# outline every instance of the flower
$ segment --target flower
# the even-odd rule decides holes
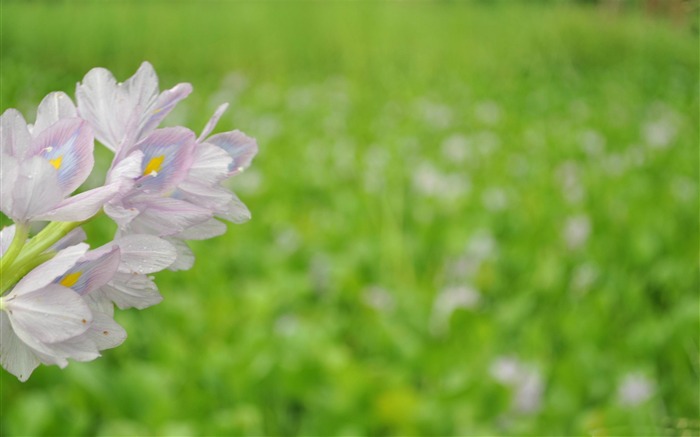
[[[93,135],[90,126],[83,120],[74,116],[74,109],[68,97],[61,93],[52,93],[43,100],[39,107],[37,121],[31,130],[20,113],[10,108],[0,116],[0,184],[2,188],[0,195],[0,210],[17,223],[25,223],[40,220],[69,221],[82,221],[94,215],[110,197],[117,193],[119,187],[115,184],[109,184],[65,199],[83,183],[91,171],[94,163],[93,152]]]

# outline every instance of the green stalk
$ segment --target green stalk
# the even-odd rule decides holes
[[[19,263],[13,264],[12,268],[8,274],[4,275],[0,278],[0,294],[1,296],[4,292],[21,279],[28,273],[36,267],[54,257],[57,252],[52,251],[43,253],[33,258],[29,259],[25,262],[21,264]]]
[[[12,241],[7,250],[0,259],[0,277],[2,277],[8,267],[10,267],[22,250],[24,246],[29,233],[29,225],[20,223],[15,226],[15,233]]]

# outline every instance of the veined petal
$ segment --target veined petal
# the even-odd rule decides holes
[[[31,138],[26,121],[20,112],[15,109],[11,108],[5,111],[0,117],[0,151],[4,154],[20,158],[24,158],[29,149],[31,142]]]
[[[227,109],[229,105],[228,103],[223,103],[218,107],[213,115],[208,122],[200,135],[197,139],[197,142],[200,143],[212,132],[219,120],[223,114]]]
[[[195,149],[193,162],[188,172],[186,181],[193,181],[206,185],[212,185],[220,182],[228,177],[233,160],[225,151],[218,147],[207,143],[197,144]]]
[[[154,104],[146,109],[142,116],[139,128],[139,139],[143,139],[154,130],[165,117],[170,113],[177,103],[187,97],[192,91],[192,86],[188,83],[180,83],[174,87],[161,93]]]
[[[7,215],[11,216],[13,210],[14,200],[13,196],[15,191],[14,187],[19,176],[19,160],[15,157],[7,154],[3,152],[0,152],[0,210]]]
[[[94,146],[94,139],[92,131],[88,123],[78,118],[71,118],[59,121],[39,134],[32,144],[30,153],[42,156],[49,161],[52,166],[58,170],[58,180],[63,192],[63,197],[72,192],[82,184],[91,172],[94,162],[93,150]]]
[[[147,234],[161,236],[166,236],[178,233],[189,227],[202,222],[210,218],[213,214],[210,210],[192,204],[187,201],[164,197],[149,199],[147,204],[140,206],[141,213],[135,218],[131,222],[126,230],[131,233]]]
[[[168,267],[175,261],[176,255],[176,249],[166,240],[153,235],[139,234],[121,236],[105,246],[113,245],[118,247],[121,253],[121,260],[119,267],[119,272],[145,274],[158,272]]]
[[[86,243],[80,243],[57,252],[56,256],[33,269],[18,282],[10,294],[18,296],[29,293],[50,284],[53,280],[76,264],[79,259],[85,254],[89,247]]]
[[[258,150],[258,146],[255,139],[246,135],[237,129],[233,131],[217,134],[207,139],[207,143],[213,144],[223,149],[230,155],[233,160],[229,167],[229,176],[232,176],[242,171],[250,165]]]
[[[87,235],[81,227],[79,227],[74,229],[67,234],[48,249],[48,250],[59,251],[68,247],[76,245],[83,242],[87,239]]]
[[[173,236],[176,238],[186,240],[203,240],[215,237],[224,234],[227,229],[226,225],[218,220],[212,218],[204,222],[194,225]]]
[[[67,118],[72,118],[77,117],[77,110],[71,99],[64,92],[52,92],[45,97],[38,106],[36,121],[32,128],[32,135],[35,137],[42,132],[60,120]]]
[[[173,271],[184,270],[189,270],[193,266],[195,259],[194,254],[189,246],[183,241],[179,239],[175,238],[169,238],[167,239],[176,249],[177,253],[177,257],[174,263],[169,266],[168,269]]]
[[[216,214],[221,213],[225,213],[228,209],[228,205],[234,198],[234,194],[228,189],[219,185],[215,185],[207,186],[189,179],[179,184],[174,196],[180,199],[186,200],[198,206],[211,210]]]
[[[133,308],[142,309],[156,304],[162,301],[162,297],[152,279],[145,275],[133,273],[124,273],[118,272],[111,282],[91,294],[99,294],[100,298],[110,300],[121,309]]]
[[[223,218],[237,224],[243,223],[251,219],[251,214],[249,210],[245,204],[233,193],[233,198],[227,206],[226,210],[222,213],[217,212],[217,217]]]
[[[35,215],[34,218],[38,220],[63,221],[81,221],[86,220],[94,215],[113,197],[119,192],[120,185],[115,183],[89,190],[64,200],[50,210],[41,214]]]
[[[124,99],[118,89],[116,80],[111,72],[103,68],[94,68],[87,73],[82,82],[77,85],[76,92],[76,97],[78,105],[78,112],[82,118],[88,121],[93,129],[98,140],[111,150],[116,150],[125,135],[123,127],[131,114],[124,110]]]
[[[141,176],[142,170],[142,163],[144,155],[142,151],[138,150],[131,153],[126,157],[118,162],[109,172],[107,176],[107,184],[122,181],[129,181],[125,188],[130,188],[133,184],[133,180]]]
[[[99,251],[89,252],[76,264],[60,276],[53,280],[54,283],[70,288],[82,296],[104,285],[111,280],[118,268],[120,263],[120,252],[118,247],[114,247],[105,252]]]
[[[98,311],[93,311],[93,321],[87,331],[79,336],[68,340],[64,343],[73,347],[83,344],[92,344],[99,350],[109,349],[118,346],[123,343],[127,336],[126,331],[117,323],[113,319],[110,314]]]
[[[92,314],[88,306],[79,295],[70,289],[56,284],[51,284],[39,289],[22,295],[10,294],[3,301],[12,326],[17,336],[30,346],[34,342],[52,343],[65,340],[81,334],[87,330],[92,320]]]
[[[0,180],[3,184],[2,189],[2,203],[0,207],[4,213],[16,222],[27,222],[32,218],[49,210],[63,199],[63,191],[58,183],[58,174],[55,168],[44,158],[35,156],[17,164],[14,183],[8,183],[5,176],[12,176],[12,171],[2,176]],[[3,164],[2,166],[3,172],[8,168],[6,164],[13,159],[2,155]]]
[[[188,171],[193,161],[194,151],[196,145],[194,134],[187,129],[180,127],[157,129],[137,146],[144,154],[141,171],[142,177],[138,180],[136,185],[141,192],[149,194],[166,192],[173,188],[186,177]]]
[[[16,376],[19,380],[23,382],[27,380],[35,368],[39,365],[39,361],[28,346],[20,340],[15,333],[10,323],[8,315],[4,311],[0,311],[0,363],[4,369]]]

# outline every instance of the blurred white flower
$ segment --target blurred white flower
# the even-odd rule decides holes
[[[586,243],[591,232],[591,222],[587,215],[582,214],[574,216],[568,218],[564,226],[563,235],[569,249],[574,250],[580,248]]]
[[[451,162],[458,163],[462,163],[471,158],[473,153],[472,148],[472,142],[470,138],[462,134],[453,134],[444,140],[441,145],[441,149],[443,156]]]
[[[618,387],[618,399],[621,405],[633,407],[643,403],[651,397],[654,391],[654,386],[653,382],[643,375],[639,373],[629,373],[623,378]]]
[[[387,313],[391,312],[395,309],[396,303],[394,297],[384,288],[378,285],[370,285],[363,290],[362,299],[364,303],[378,311]]]
[[[449,328],[449,322],[454,311],[458,309],[468,309],[475,308],[480,299],[480,293],[468,285],[458,285],[444,288],[438,294],[434,302],[430,324],[431,332],[435,335],[440,335],[445,333]]]
[[[442,129],[449,127],[452,122],[453,116],[452,110],[449,106],[423,99],[422,99],[417,102],[416,107],[418,115],[423,122],[433,128]]]
[[[293,228],[289,227],[281,231],[276,234],[275,243],[276,247],[278,248],[283,252],[289,254],[297,251],[300,245],[301,239],[297,231]]]
[[[669,147],[677,137],[678,129],[675,122],[670,118],[663,118],[646,123],[643,127],[642,135],[647,145],[652,148],[659,149],[663,149]]]
[[[440,171],[428,162],[425,162],[418,167],[413,176],[413,184],[417,191],[426,196],[449,201],[453,201],[465,196],[469,193],[471,186],[468,179],[464,175],[457,173],[444,173]]]
[[[540,410],[544,388],[544,383],[541,375],[539,371],[523,363],[517,359],[512,357],[498,357],[490,366],[490,375],[499,382],[515,390],[514,396],[512,400],[512,408],[516,411],[523,414],[534,414]]]
[[[586,263],[576,267],[572,274],[570,285],[571,291],[578,294],[583,294],[589,291],[589,290],[598,278],[599,274],[599,269],[594,264]]]
[[[593,157],[600,156],[603,152],[605,148],[606,142],[606,138],[599,132],[591,129],[581,132],[579,138],[579,142],[582,148],[588,155]]]

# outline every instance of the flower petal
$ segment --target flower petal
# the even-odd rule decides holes
[[[35,137],[42,132],[60,120],[67,118],[72,118],[77,117],[77,110],[71,99],[64,92],[52,92],[45,97],[38,106],[36,121],[32,128],[32,135]]]
[[[94,146],[94,139],[92,130],[86,122],[78,118],[71,118],[59,121],[39,134],[32,144],[30,153],[42,156],[50,162],[52,166],[58,170],[58,180],[63,192],[63,197],[72,192],[82,184],[90,173],[94,164],[93,150]]]
[[[227,109],[229,105],[228,103],[223,103],[218,107],[213,115],[206,125],[199,137],[197,139],[198,143],[202,142],[213,130],[223,114]]]
[[[7,169],[13,158],[4,155],[2,159],[2,168],[4,175],[0,176],[0,181],[2,185],[2,190],[0,210],[16,222],[26,222],[35,216],[44,213],[60,202],[63,196],[63,191],[58,183],[58,172],[46,159],[36,156],[19,163],[15,168],[14,182],[9,182],[13,172]]]
[[[15,109],[11,108],[5,111],[0,117],[0,152],[12,156],[19,158],[24,158],[31,144],[31,138],[27,124],[21,113]]]
[[[157,129],[137,146],[144,154],[141,171],[142,177],[136,182],[140,192],[150,194],[167,192],[173,188],[185,178],[194,158],[194,151],[196,144],[193,131],[180,127]]]
[[[175,238],[168,238],[167,240],[176,248],[177,254],[177,258],[174,263],[169,266],[168,269],[173,271],[184,270],[189,270],[193,266],[195,259],[194,254],[189,246],[183,241],[179,239]]]
[[[50,284],[53,280],[76,264],[79,259],[85,254],[89,247],[86,243],[80,243],[62,250],[57,253],[53,258],[36,267],[19,281],[11,292],[11,295],[21,295],[26,294]]]
[[[89,190],[64,200],[47,212],[35,215],[34,218],[39,220],[62,221],[83,221],[93,216],[113,197],[119,192],[120,185],[115,183]]]
[[[70,289],[56,284],[51,284],[40,289],[24,294],[18,295],[11,293],[5,300],[5,306],[13,328],[18,337],[31,346],[32,342],[52,343],[65,340],[81,334],[87,330],[92,320],[92,314],[88,306],[79,295]]]
[[[258,150],[258,146],[255,139],[246,135],[237,129],[233,131],[217,134],[207,139],[207,143],[213,144],[223,149],[232,157],[233,161],[229,167],[229,175],[232,176],[242,171],[249,166]]]
[[[0,311],[0,363],[4,369],[16,376],[19,380],[23,382],[27,380],[35,368],[39,365],[39,361],[33,353],[31,349],[20,340],[15,333],[10,323],[8,315],[4,311]]]
[[[78,111],[81,117],[89,122],[95,133],[95,137],[102,143],[111,150],[116,150],[125,135],[124,129],[131,114],[124,111],[124,102],[117,87],[117,83],[112,73],[103,68],[94,68],[87,73],[82,82],[77,85],[76,92],[76,98],[78,105]]]
[[[53,280],[53,283],[59,284],[70,288],[82,296],[104,285],[111,280],[118,268],[120,263],[120,255],[119,248],[115,246],[111,250],[105,251],[93,251],[86,254],[81,260],[59,277]]]
[[[175,261],[176,255],[176,249],[167,241],[154,235],[136,234],[121,237],[109,244],[118,246],[121,253],[121,261],[119,267],[119,272],[126,272],[130,273],[134,272],[142,274],[153,273],[160,271],[168,267]]]
[[[100,298],[110,300],[121,309],[133,308],[142,309],[157,304],[163,300],[154,282],[148,276],[141,274],[124,273],[118,272],[110,283],[89,295],[100,294]]]
[[[133,234],[137,233],[164,236],[172,235],[181,232],[185,229],[196,224],[203,222],[211,217],[213,213],[209,210],[192,204],[187,201],[164,197],[149,199],[148,203],[138,208],[142,211],[129,225],[126,230]]]
[[[3,228],[0,232],[0,255],[1,257],[9,247],[14,237],[16,228],[14,224]]]

